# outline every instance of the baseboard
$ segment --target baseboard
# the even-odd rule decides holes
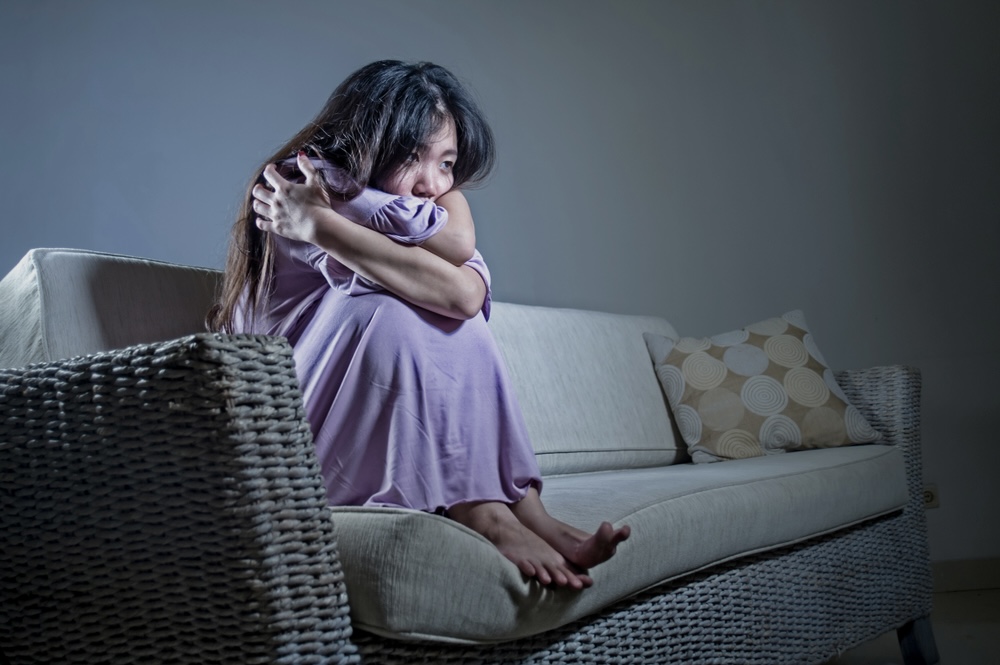
[[[960,560],[932,562],[932,569],[935,592],[949,592],[1000,588],[1000,558]]]

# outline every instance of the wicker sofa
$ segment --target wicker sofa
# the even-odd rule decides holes
[[[0,662],[21,663],[761,663],[819,663],[890,630],[897,630],[906,664],[938,662],[930,626],[931,578],[922,503],[918,371],[900,366],[837,373],[837,380],[851,402],[884,437],[882,444],[841,447],[709,464],[692,464],[680,440],[643,341],[643,332],[677,336],[663,319],[495,303],[491,324],[517,389],[545,477],[543,497],[554,514],[588,529],[604,517],[632,524],[635,533],[611,561],[593,570],[594,587],[583,592],[549,589],[525,579],[482,538],[445,518],[412,511],[328,507],[305,421],[290,348],[283,338],[198,333],[218,276],[215,271],[79,250],[33,250],[0,283],[0,368],[0,421]]]

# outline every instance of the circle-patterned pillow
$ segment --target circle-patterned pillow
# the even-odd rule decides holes
[[[644,333],[647,347],[680,432],[695,463],[752,457],[801,449],[829,447],[877,441],[881,437],[847,399],[816,346],[802,312],[797,310],[730,332],[707,338],[683,338],[677,341],[658,335]]]

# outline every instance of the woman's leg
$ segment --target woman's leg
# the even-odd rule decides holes
[[[617,530],[608,522],[603,522],[594,534],[590,534],[561,522],[549,515],[543,505],[536,489],[532,487],[521,501],[511,506],[511,512],[523,525],[540,537],[568,561],[585,570],[604,562],[614,555],[618,544],[627,539],[630,534],[630,527],[626,525]]]
[[[593,580],[530,528],[521,522],[509,505],[498,502],[474,502],[456,505],[448,511],[449,517],[481,534],[493,543],[503,555],[512,561],[526,576],[535,577],[544,585],[552,584],[579,589],[591,586]]]

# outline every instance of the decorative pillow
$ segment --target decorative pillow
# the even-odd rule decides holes
[[[803,449],[829,447],[877,441],[881,438],[855,407],[850,404],[816,346],[802,312],[798,310],[730,332],[707,338],[682,338],[678,340],[644,332],[646,344],[680,432],[695,463],[752,457]]]

